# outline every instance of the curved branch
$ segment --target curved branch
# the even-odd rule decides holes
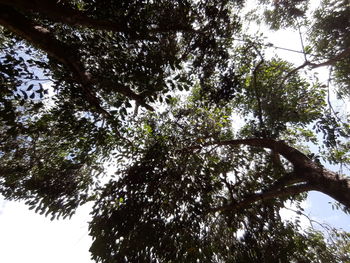
[[[60,1],[54,0],[44,0],[46,1],[34,0],[30,1],[26,0],[0,0],[0,3],[17,8],[26,12],[30,11],[38,13],[45,16],[51,20],[72,26],[81,26],[101,30],[107,30],[115,32],[129,33],[137,39],[151,39],[148,35],[150,33],[159,33],[171,31],[193,31],[192,28],[187,28],[183,26],[179,26],[167,25],[163,27],[158,27],[146,30],[144,27],[139,29],[140,33],[129,28],[125,19],[120,19],[117,21],[104,20],[92,18],[82,11],[74,9],[68,5],[64,5],[60,4]]]
[[[79,51],[71,49],[72,47],[56,39],[52,33],[47,29],[41,26],[37,25],[31,20],[27,18],[12,8],[8,6],[0,4],[0,24],[4,26],[40,49],[46,52],[49,56],[53,57],[66,66],[72,73],[74,77],[82,86],[82,90],[88,101],[101,113],[106,117],[111,117],[107,111],[101,108],[99,100],[95,95],[91,88],[97,81],[93,79],[91,75],[86,71],[78,55]],[[113,88],[118,92],[129,98],[138,102],[142,106],[149,110],[153,110],[153,108],[144,102],[144,98],[126,87],[122,87],[118,86]],[[110,86],[115,86],[110,82]]]
[[[95,19],[88,16],[83,12],[72,8],[67,5],[64,6],[56,0],[49,0],[41,1],[35,0],[31,1],[23,0],[0,0],[0,3],[20,9],[26,12],[30,11],[40,13],[38,14],[44,15],[53,20],[59,22],[69,25],[74,26],[78,25],[91,28],[106,30],[111,30],[117,32],[123,32],[127,31],[127,27],[125,22],[114,22]]]
[[[303,64],[295,68],[289,72],[287,74],[282,80],[279,86],[279,89],[282,89],[282,87],[288,78],[292,76],[294,74],[301,69],[311,64],[310,63],[309,61],[305,61]]]
[[[270,149],[280,154],[289,161],[296,167],[303,167],[311,160],[307,156],[298,150],[288,145],[282,141],[277,141],[272,139],[258,138],[253,138],[249,139],[241,139],[221,141],[217,142],[205,143],[201,145],[197,145],[191,146],[184,148],[179,151],[189,151],[215,145],[224,146],[237,146],[244,145]]]
[[[315,186],[315,190],[323,193],[333,198],[337,201],[345,206],[345,207],[350,208],[350,177],[342,176],[336,173],[322,167],[315,167],[312,171],[306,174],[310,183]]]
[[[306,183],[305,184],[295,185],[285,188],[281,190],[271,190],[260,193],[253,194],[247,197],[241,201],[237,203],[234,203],[218,207],[213,208],[208,211],[212,213],[215,212],[219,212],[231,210],[236,211],[234,210],[244,209],[248,207],[252,204],[259,201],[264,201],[275,198],[281,197],[285,197],[298,194],[305,192],[311,191],[312,190],[316,190],[316,188],[310,184]]]
[[[200,149],[204,147],[216,145],[227,146],[234,146],[245,145],[271,149],[281,155],[293,164],[296,175],[288,179],[280,179],[282,180],[286,180],[286,184],[289,179],[292,184],[293,180],[300,181],[306,181],[308,187],[312,190],[319,191],[333,198],[348,208],[350,208],[350,178],[340,176],[340,175],[325,168],[309,159],[305,154],[281,141],[277,141],[270,139],[261,139],[256,138],[252,139],[241,139],[224,141],[209,143],[187,147],[180,151],[186,151]],[[290,194],[292,189],[293,189],[299,185],[294,185],[280,190],[272,191],[273,193]],[[260,194],[250,198],[251,202],[258,201]],[[263,196],[271,196],[264,193]]]

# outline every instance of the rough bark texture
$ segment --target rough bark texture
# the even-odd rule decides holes
[[[307,179],[315,188],[315,190],[319,191],[333,198],[348,208],[350,208],[350,182],[349,178],[345,177],[318,165],[314,163],[310,162],[303,168],[304,175]]]

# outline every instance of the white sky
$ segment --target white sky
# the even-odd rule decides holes
[[[88,227],[87,223],[90,217],[89,214],[91,207],[87,206],[80,208],[75,216],[69,220],[61,220],[51,221],[47,218],[31,211],[24,204],[17,202],[10,202],[0,199],[0,262],[9,263],[22,263],[26,262],[45,263],[49,262],[54,263],[87,263],[92,262],[88,251],[92,239],[88,235]],[[312,192],[305,203],[306,212],[310,217],[319,221],[325,221],[334,226],[341,227],[350,231],[350,218],[341,211],[333,211],[329,203],[333,200],[320,193]],[[299,35],[297,32],[279,32],[274,34],[269,35],[269,41],[277,46],[294,49],[301,50],[300,46]],[[285,51],[278,51],[279,56],[292,60],[297,66],[303,63],[303,56],[298,54]],[[293,217],[293,212],[286,210],[281,214],[287,219]],[[302,219],[302,225],[307,226],[308,224],[307,219]],[[321,75],[327,74],[325,69],[320,69]]]
[[[77,263],[94,262],[90,258],[89,248],[91,243],[91,239],[88,235],[88,224],[90,207],[86,206],[79,209],[77,214],[69,220],[60,220],[50,221],[49,217],[47,218],[30,210],[23,203],[17,202],[9,202],[2,199],[0,201],[0,262],[7,263],[35,263]]]

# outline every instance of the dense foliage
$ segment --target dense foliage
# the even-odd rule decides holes
[[[330,90],[338,95],[338,99],[349,99],[349,1],[325,1],[311,14],[308,0],[259,1],[261,9],[253,11],[251,4],[237,0],[120,1],[115,0],[93,1],[77,0],[53,1],[0,0],[0,160],[0,192],[7,200],[25,200],[31,209],[54,218],[72,216],[78,207],[88,202],[94,202],[90,233],[94,240],[90,250],[94,259],[98,262],[349,262],[349,234],[332,230],[327,241],[322,233],[311,229],[302,231],[298,221],[282,221],[280,211],[291,201],[302,215],[300,204],[311,190],[320,191],[334,198],[346,212],[350,209],[350,182],[344,174],[326,169],[323,165],[330,163],[346,167],[350,162],[348,139],[350,135],[347,113],[336,112],[329,99]],[[261,37],[247,34],[248,24],[263,22],[273,29],[308,27],[308,37],[300,34],[305,62],[296,66],[280,57],[265,55],[270,46]],[[327,66],[330,70],[327,85],[300,70],[311,70]],[[307,148],[311,146],[320,151],[312,152]],[[249,12],[249,19],[242,15]]]

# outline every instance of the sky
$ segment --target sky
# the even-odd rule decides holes
[[[38,214],[36,214],[21,202],[5,201],[0,198],[0,262],[9,263],[22,263],[26,262],[45,263],[49,262],[54,263],[85,263],[94,262],[90,260],[89,247],[92,241],[88,234],[88,222],[90,218],[89,212],[92,208],[88,205],[81,207],[71,219],[50,221],[50,219]],[[336,211],[332,210],[331,204],[333,200],[325,195],[312,191],[303,205],[306,210],[305,213],[315,220],[328,223],[331,225],[350,231],[350,216],[346,215],[341,211]],[[269,34],[269,41],[276,46],[293,49],[300,50],[300,42],[298,32],[288,32],[284,31],[271,34]],[[295,53],[279,50],[278,55],[293,61],[297,67],[303,63],[303,56]],[[282,215],[286,220],[296,215],[288,210],[283,210]],[[310,222],[305,218],[301,218],[302,226],[308,226]],[[324,69],[320,69],[319,75],[326,76],[328,72]]]
[[[58,220],[50,221],[50,217],[45,217],[39,214],[35,214],[33,210],[29,210],[28,207],[21,202],[9,202],[2,199],[0,201],[0,262],[9,263],[45,263],[71,263],[75,262],[84,263],[92,262],[88,251],[91,243],[91,239],[88,235],[88,224],[90,207],[86,206],[79,209],[76,215],[69,220]]]

